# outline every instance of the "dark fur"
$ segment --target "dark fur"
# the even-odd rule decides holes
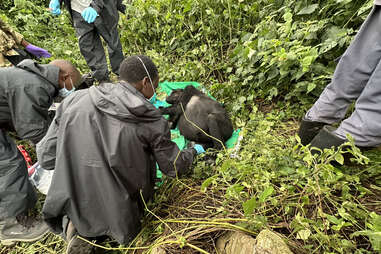
[[[161,108],[162,114],[169,115],[169,120],[172,124],[172,128],[178,127],[181,134],[187,139],[204,145],[207,147],[212,147],[219,149],[223,148],[222,147],[221,143],[207,136],[192,124],[185,119],[181,105],[182,104],[186,115],[188,119],[199,127],[208,134],[224,142],[231,137],[233,131],[233,127],[230,119],[225,109],[220,104],[192,86],[187,86],[184,90],[180,89],[173,90],[170,96],[167,97],[166,101],[173,105],[167,108]]]

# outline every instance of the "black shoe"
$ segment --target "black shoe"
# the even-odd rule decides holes
[[[16,242],[31,242],[36,241],[40,239],[49,232],[49,228],[47,224],[40,219],[29,217],[25,215],[20,215],[15,217],[5,219],[0,221],[0,236],[1,244],[6,245],[12,245]]]
[[[311,148],[314,147],[321,149],[321,150],[333,148],[336,149],[341,145],[348,141],[347,139],[342,139],[336,136],[333,132],[336,128],[326,125],[328,126],[324,126],[311,142]],[[344,165],[351,165],[351,158],[355,158],[352,154],[348,152],[343,152],[345,153],[342,153],[344,160]],[[335,161],[330,161],[331,165],[337,167],[341,165],[339,163]],[[316,150],[312,150],[311,153],[314,154],[320,153],[320,151]]]
[[[341,145],[348,141],[346,139],[342,139],[336,136],[333,132],[336,129],[333,127],[328,125],[323,127],[310,143],[311,147],[315,147],[318,148],[322,150],[326,148],[328,148],[328,149],[333,147],[337,148]],[[317,152],[316,150],[315,153]]]
[[[71,221],[69,221],[66,232],[66,236],[68,243],[67,247],[66,254],[94,254],[96,249],[95,246],[94,246],[78,237],[79,235]]]
[[[307,120],[304,118],[303,118],[300,124],[298,134],[301,140],[301,144],[305,145],[309,144],[324,126],[328,124],[325,123]]]
[[[333,147],[337,149],[338,147],[348,141],[347,139],[343,139],[336,136],[333,132],[335,129],[334,127],[327,125],[321,129],[321,131],[315,137],[311,142],[311,147],[315,147],[320,149],[323,150],[326,148],[331,148]],[[354,155],[349,152],[345,152],[342,154],[344,158],[344,165],[358,165],[355,163],[351,162],[351,158],[354,158]],[[359,146],[355,146],[360,149],[361,152],[367,151],[376,148],[374,147],[365,147]],[[310,153],[315,154],[320,152],[316,150],[312,150]],[[334,162],[333,161],[332,165],[337,166],[338,164]]]

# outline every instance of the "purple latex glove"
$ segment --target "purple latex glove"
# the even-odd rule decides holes
[[[31,44],[28,44],[25,48],[28,52],[32,54],[38,58],[42,57],[46,58],[50,58],[51,56],[51,54],[46,50],[42,48],[40,48]]]

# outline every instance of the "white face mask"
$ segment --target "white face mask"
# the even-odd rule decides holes
[[[71,94],[75,91],[75,88],[72,81],[71,77],[69,77],[71,82],[72,88],[71,90],[67,90],[66,88],[66,84],[64,82],[64,88],[60,89],[59,92],[59,96],[63,98],[65,98]]]
[[[147,100],[152,104],[153,104],[157,101],[157,97],[154,86],[153,87],[153,83],[149,73],[144,63],[140,57],[139,56],[135,56],[139,59],[143,66],[147,74],[150,81],[153,92],[153,95],[148,99]]]

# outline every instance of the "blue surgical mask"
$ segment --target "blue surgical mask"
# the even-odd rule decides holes
[[[148,99],[148,100],[151,104],[155,104],[157,101],[157,95],[155,91],[151,98]]]
[[[59,92],[59,96],[63,98],[65,98],[71,94],[75,91],[75,88],[72,81],[71,77],[69,77],[71,82],[72,88],[71,90],[67,90],[64,82],[64,88],[60,89]]]

